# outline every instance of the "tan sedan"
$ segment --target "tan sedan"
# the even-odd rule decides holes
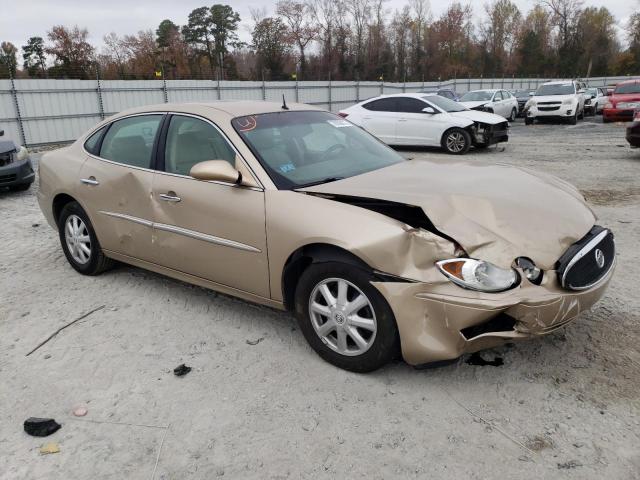
[[[58,230],[63,251],[74,270],[94,276],[120,261],[265,305],[294,311],[306,339],[322,358],[342,368],[362,372],[377,369],[400,352],[407,362],[415,366],[457,359],[461,354],[554,331],[587,309],[602,296],[616,266],[613,233],[595,224],[595,217],[576,188],[556,178],[509,166],[405,159],[360,128],[339,117],[307,105],[252,102],[221,102],[208,104],[164,104],[127,111],[105,120],[69,147],[45,154],[40,163],[39,203],[50,224]]]

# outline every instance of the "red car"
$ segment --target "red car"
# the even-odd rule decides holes
[[[640,109],[638,109],[635,114],[634,121],[627,127],[626,134],[626,138],[629,143],[632,147],[640,147]]]
[[[633,120],[635,111],[640,107],[640,79],[634,79],[625,81],[618,83],[612,95],[608,97],[608,100],[604,107],[603,114],[603,122],[622,121],[628,121]]]

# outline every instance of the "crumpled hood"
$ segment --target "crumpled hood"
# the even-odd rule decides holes
[[[305,188],[301,191],[385,200],[421,207],[438,230],[456,240],[470,256],[486,260],[507,269],[518,256],[529,256],[540,268],[553,269],[556,262],[568,247],[586,234],[595,223],[595,216],[577,190],[569,184],[553,176],[501,164],[480,164],[448,160],[412,160],[361,175],[321,185]]]
[[[488,124],[493,125],[505,122],[506,120],[504,117],[491,113],[473,110],[464,110],[466,111],[454,112],[450,113],[452,116],[471,120],[475,122],[479,122]]]
[[[4,153],[9,152],[15,150],[17,150],[17,147],[12,140],[0,140],[0,153]]]

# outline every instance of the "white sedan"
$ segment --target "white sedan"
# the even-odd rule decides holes
[[[519,108],[517,98],[507,91],[500,89],[489,89],[485,90],[478,90],[467,92],[458,100],[469,109],[483,111],[500,115],[512,122],[516,119]]]
[[[435,94],[407,93],[381,96],[366,100],[341,111],[338,114],[368,131],[389,145],[406,146],[437,146],[452,154],[465,154],[471,146],[483,148],[496,143],[508,141],[508,123],[503,117],[489,113],[471,110],[457,102]]]

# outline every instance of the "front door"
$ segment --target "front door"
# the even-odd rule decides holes
[[[80,172],[79,200],[90,218],[103,249],[147,261],[151,259],[152,211],[150,201],[150,197],[154,173],[151,169],[153,151],[162,118],[162,114],[149,114],[132,116],[118,120],[111,124],[106,132],[99,148],[94,154],[88,156]]]
[[[236,153],[224,136],[212,123],[196,117],[183,115],[172,115],[167,128],[165,145],[159,147],[159,171],[155,174],[152,191],[152,202],[155,213],[153,238],[155,263],[227,286],[267,298],[270,296],[266,242],[264,193],[261,189],[216,182],[197,180],[189,176],[190,168],[201,161],[214,160],[226,160],[235,166]]]
[[[369,132],[387,144],[393,145],[399,143],[396,134],[398,116],[396,104],[396,97],[388,97],[372,101],[363,106],[364,111],[362,115],[362,127]]]

